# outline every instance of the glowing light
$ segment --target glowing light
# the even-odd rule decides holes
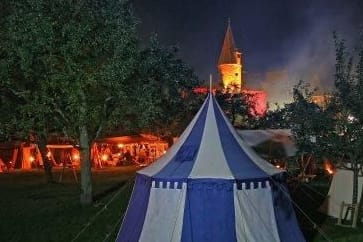
[[[276,168],[280,168],[280,165],[276,165]]]
[[[49,150],[46,155],[49,159],[51,158],[52,154]]]
[[[335,168],[332,162],[328,160],[325,160],[324,163],[324,168],[329,175],[331,175],[335,173]]]
[[[35,160],[36,159],[32,156],[30,156],[29,159],[30,162],[34,162]]]
[[[350,115],[349,114],[347,118],[349,123],[352,123],[357,120],[356,119],[354,116]]]
[[[77,160],[76,161],[80,159],[80,156],[78,154],[74,154],[73,156],[73,160]]]
[[[107,161],[108,160],[108,156],[105,154],[104,153],[101,157],[102,161]]]
[[[330,168],[326,168],[326,170],[329,174],[333,174],[334,173],[332,169]]]
[[[123,148],[124,146],[125,145],[121,143],[117,145],[119,149],[120,148]]]

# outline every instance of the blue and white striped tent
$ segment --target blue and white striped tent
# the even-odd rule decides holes
[[[243,142],[222,112],[213,95],[209,95],[199,111],[181,136],[178,142],[170,148],[166,154],[153,164],[137,173],[134,188],[126,214],[117,238],[118,242],[175,242],[215,242],[254,241],[258,242],[269,241],[292,241],[297,242],[305,240],[299,228],[284,180],[284,172],[274,167],[258,156]]]

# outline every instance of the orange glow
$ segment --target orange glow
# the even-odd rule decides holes
[[[332,169],[328,168],[326,168],[326,170],[329,174],[333,174],[334,173]]]
[[[243,79],[241,75],[242,71],[242,66],[239,64],[222,64],[218,66],[219,71],[221,75],[221,78],[223,83],[223,87],[226,88],[230,87],[237,86],[237,89],[241,89],[241,87],[243,84]]]
[[[107,161],[108,160],[108,156],[105,154],[104,153],[101,157],[102,161]]]
[[[48,158],[49,160],[51,158],[52,154],[49,150],[46,155]]]
[[[119,147],[117,148],[123,148],[124,145],[121,143],[120,142],[117,146]]]
[[[324,168],[329,175],[333,175],[335,172],[335,168],[333,163],[329,160],[325,160],[323,165],[324,167]]]
[[[29,157],[30,162],[34,162],[35,158],[32,156]]]
[[[73,156],[73,160],[77,160],[76,161],[80,159],[80,158],[79,154],[74,154]]]

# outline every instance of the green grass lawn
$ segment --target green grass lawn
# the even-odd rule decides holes
[[[62,183],[50,184],[45,184],[45,178],[42,170],[24,171],[13,171],[9,173],[0,173],[0,241],[34,241],[38,242],[63,241],[72,241],[85,226],[90,223],[76,241],[114,241],[118,232],[123,214],[125,212],[132,189],[135,169],[121,168],[106,168],[93,171],[93,182],[95,203],[90,206],[81,206],[79,202],[79,194],[80,186],[75,181],[71,170],[66,170]],[[363,227],[352,229],[335,226],[336,220],[327,217],[317,211],[328,189],[328,183],[326,179],[317,179],[310,184],[300,184],[291,191],[292,196],[297,203],[317,225],[321,228],[331,241],[343,242],[348,241],[363,241]],[[302,213],[297,212],[301,227],[308,241],[326,241]],[[54,169],[54,179],[58,180],[61,170]]]
[[[111,234],[106,241],[114,241],[116,235],[120,226],[119,222],[126,208],[132,188],[132,184],[126,184],[127,180],[133,177],[135,171],[120,168],[93,170],[93,177],[94,197],[98,200],[91,206],[81,206],[79,202],[79,197],[80,185],[76,183],[71,170],[66,170],[62,183],[54,184],[45,184],[44,174],[42,170],[32,171],[17,171],[6,174],[4,173],[0,174],[0,241],[71,241],[91,220],[117,192],[117,195],[109,205],[79,237],[76,241],[104,241],[107,235]],[[54,179],[58,180],[61,170],[54,170]],[[122,193],[118,193],[122,187]]]

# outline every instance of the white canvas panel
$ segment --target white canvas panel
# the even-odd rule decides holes
[[[232,173],[228,166],[224,153],[220,139],[214,112],[213,103],[211,100],[209,104],[207,116],[200,147],[194,166],[189,177],[192,178],[233,178]]]
[[[190,123],[180,137],[176,143],[172,146],[170,148],[166,153],[152,164],[149,166],[139,171],[138,172],[138,173],[143,174],[150,176],[151,176],[157,173],[161,170],[167,165],[171,158],[173,158],[177,152],[183,144],[189,135],[197,120],[205,105],[207,105],[206,102],[209,99],[206,99],[201,107],[198,112]]]
[[[139,241],[141,242],[162,241],[179,242],[181,239],[183,220],[186,191],[186,183],[183,184],[181,189],[161,188],[151,188],[150,197],[144,224]]]
[[[353,173],[351,170],[341,169],[337,169],[336,173],[334,174],[328,194],[324,202],[320,208],[320,211],[332,217],[339,218],[340,211],[340,207],[342,202],[348,203],[352,203],[353,185]],[[358,177],[358,201],[360,200],[363,183],[363,177]],[[351,213],[349,213],[349,218],[351,217]],[[343,214],[345,214],[345,210]]]
[[[271,192],[271,189],[268,185],[266,188],[250,189],[245,189],[243,185],[242,190],[237,190],[237,186],[234,184],[234,204],[235,210],[236,232],[238,242],[269,242],[280,241],[274,211]]]
[[[219,105],[217,105],[219,109],[222,113],[225,120],[230,130],[234,137],[245,152],[247,156],[249,156],[252,161],[260,168],[268,174],[271,175],[279,173],[283,172],[282,171],[271,164],[257,155],[257,153],[243,141],[229,121],[223,113],[224,112],[220,109]]]

